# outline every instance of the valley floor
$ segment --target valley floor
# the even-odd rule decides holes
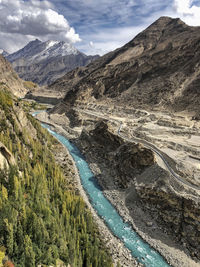
[[[200,187],[200,149],[199,145],[200,135],[199,131],[200,123],[189,119],[183,114],[175,115],[155,111],[149,112],[142,110],[125,110],[119,107],[113,106],[108,107],[101,105],[89,104],[86,106],[80,105],[75,108],[78,117],[82,124],[74,127],[68,127],[69,121],[65,115],[49,114],[45,112],[39,114],[37,118],[42,121],[53,125],[58,132],[63,134],[69,139],[79,136],[83,128],[91,129],[93,124],[101,118],[109,121],[116,133],[117,133],[121,121],[124,124],[120,134],[128,138],[140,138],[145,140],[158,148],[165,156],[170,165],[183,180],[196,187]],[[147,242],[161,253],[168,261],[172,266],[195,267],[200,265],[190,258],[188,250],[176,240],[175,236],[170,235],[164,227],[158,226],[154,219],[153,214],[144,209],[141,202],[135,200],[138,194],[134,194],[134,186],[124,189],[119,189],[113,180],[109,178],[109,172],[98,162],[94,163],[94,159],[92,155],[86,154],[86,158],[92,170],[97,177],[105,195],[117,209],[125,221],[129,221],[133,227]],[[95,217],[105,237],[105,240],[112,249],[115,260],[119,258],[122,262],[122,266],[136,266],[130,260],[130,255],[116,238],[112,237],[110,233],[95,212],[93,211]],[[77,185],[86,202],[90,205],[88,201],[87,196],[83,190],[77,175]],[[160,167],[165,168],[162,161],[157,158],[157,163]],[[130,261],[127,264],[126,260]]]

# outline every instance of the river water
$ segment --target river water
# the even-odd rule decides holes
[[[82,185],[84,189],[87,193],[89,197],[91,203],[94,208],[97,212],[99,216],[103,219],[114,235],[118,237],[131,252],[133,257],[137,259],[141,263],[143,263],[147,267],[165,267],[169,266],[161,255],[147,244],[132,228],[129,224],[125,223],[118,213],[114,207],[107,199],[103,194],[101,189],[97,182],[96,178],[95,178],[83,156],[76,146],[68,141],[65,137],[51,130],[49,126],[42,123],[42,126],[45,128],[55,137],[67,148],[74,160],[78,169],[81,180]]]

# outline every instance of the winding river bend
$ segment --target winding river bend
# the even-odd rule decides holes
[[[69,142],[66,138],[59,134],[51,130],[49,126],[42,123],[42,126],[45,128],[65,146],[68,150],[72,156],[75,162],[78,169],[81,180],[82,185],[84,189],[87,193],[90,199],[91,204],[97,212],[99,216],[103,219],[114,235],[118,237],[131,252],[133,257],[135,257],[139,262],[143,264],[147,267],[169,267],[169,266],[163,257],[156,251],[149,246],[132,228],[129,224],[125,223],[118,213],[114,207],[107,199],[103,194],[102,191],[88,165],[81,153],[75,145]]]

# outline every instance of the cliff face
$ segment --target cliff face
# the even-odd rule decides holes
[[[150,108],[157,106],[161,109],[172,109],[177,111],[184,110],[195,111],[198,116],[200,103],[198,82],[200,78],[200,69],[199,65],[200,55],[199,49],[200,39],[200,27],[189,27],[179,19],[174,19],[166,17],[162,17],[138,35],[131,41],[124,46],[100,58],[86,67],[72,71],[51,85],[51,89],[66,88],[66,96],[64,102],[73,104],[76,100],[86,101],[103,100],[105,103],[111,100],[123,104],[131,106],[143,106]]]
[[[148,167],[153,166],[155,162],[155,158],[153,152],[145,147],[141,144],[137,144],[126,142],[120,137],[114,133],[111,126],[108,127],[108,123],[101,121],[96,124],[95,129],[88,132],[83,131],[79,139],[78,144],[81,148],[84,153],[92,155],[94,161],[102,163],[105,168],[110,171],[111,176],[112,176],[116,183],[118,183],[121,188],[127,188],[133,181],[137,175],[143,173]]]
[[[149,175],[147,179],[140,179],[139,176],[136,180],[136,190],[142,201],[149,212],[153,213],[159,224],[172,233],[177,239],[180,242],[187,248],[192,256],[200,259],[200,210],[199,195],[198,191],[194,192],[196,191],[187,188],[187,186],[182,185],[174,181],[173,178],[169,178],[165,175],[159,178],[155,171],[154,175]]]
[[[0,56],[0,80],[1,86],[4,86],[16,96],[18,97],[22,97],[26,94],[27,90],[24,86],[23,82],[12,68],[11,64],[1,55]]]

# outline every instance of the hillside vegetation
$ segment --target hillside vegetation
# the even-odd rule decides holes
[[[89,267],[112,266],[111,258],[102,245],[97,231],[91,215],[80,196],[75,191],[70,183],[70,172],[68,177],[64,176],[61,169],[56,163],[53,155],[51,152],[58,144],[56,140],[44,129],[40,125],[31,115],[27,114],[23,111],[23,103],[12,97],[5,89],[0,88],[0,140],[15,158],[16,164],[0,170],[0,262],[7,254],[7,262],[3,266],[13,266],[11,262],[17,267],[52,266],[85,266]]]

